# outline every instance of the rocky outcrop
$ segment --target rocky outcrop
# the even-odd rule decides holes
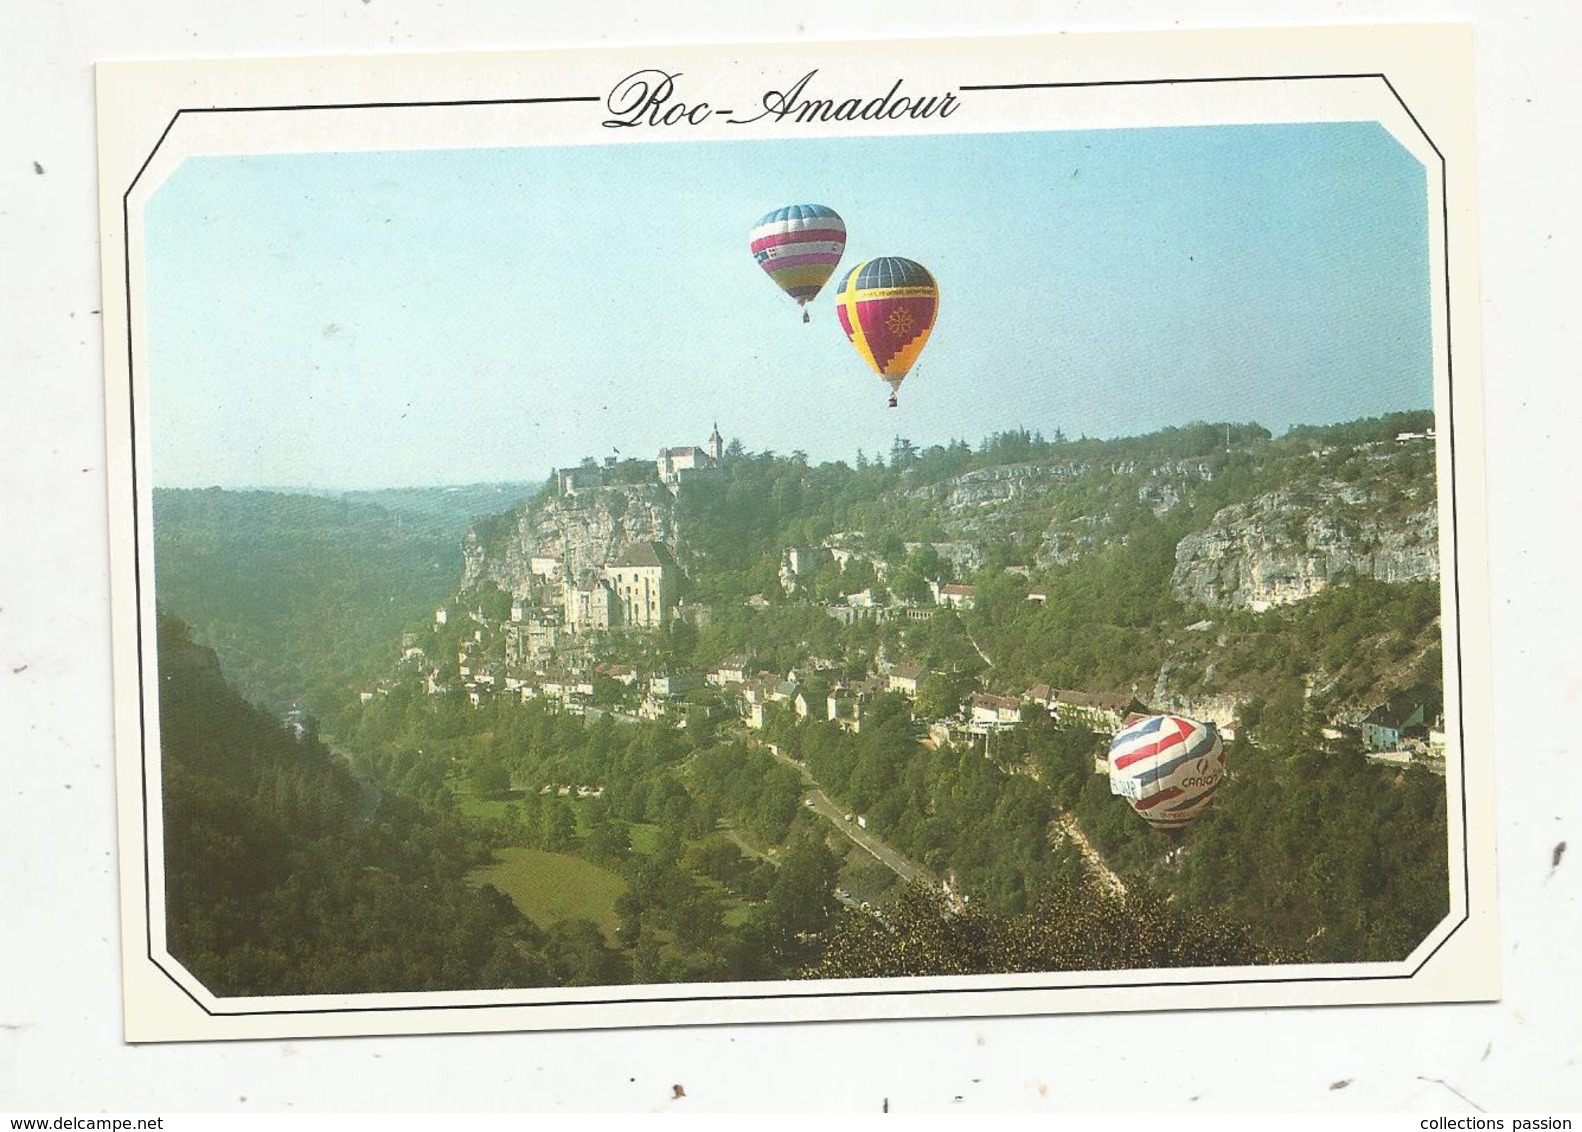
[[[1154,711],[1181,715],[1201,721],[1214,723],[1228,740],[1235,737],[1238,714],[1251,697],[1245,693],[1237,691],[1213,692],[1201,690],[1190,694],[1179,689],[1180,666],[1173,658],[1162,665],[1148,703]],[[1216,666],[1211,663],[1202,674],[1200,683],[1213,683]],[[1200,622],[1201,627],[1212,628],[1212,623]]]
[[[1194,483],[1212,481],[1214,477],[1213,465],[1206,460],[1176,460],[1152,469],[1137,493],[1139,501],[1149,505],[1156,517],[1161,517],[1181,504]]]
[[[615,485],[537,500],[518,511],[503,541],[492,539],[487,547],[480,540],[476,527],[464,539],[463,593],[489,580],[514,597],[527,597],[535,577],[534,559],[557,561],[559,576],[573,579],[614,559],[633,544],[658,541],[675,551],[674,497],[662,485],[657,484]]]
[[[949,505],[954,510],[980,507],[989,504],[1009,501],[1040,493],[1052,485],[1070,480],[1086,470],[1084,466],[1065,464],[1047,465],[1021,464],[981,469],[956,478],[951,485]]]
[[[942,562],[948,564],[955,577],[964,577],[977,571],[982,565],[982,549],[977,543],[969,541],[930,542],[929,543],[909,542],[904,544],[906,552],[910,555],[926,546],[931,548],[939,557]]]
[[[1237,734],[1237,721],[1241,710],[1251,697],[1243,693],[1231,693],[1207,696],[1188,696],[1173,691],[1166,687],[1158,687],[1149,706],[1156,712],[1174,714],[1216,725],[1224,739],[1234,739]]]
[[[904,497],[934,504],[942,526],[952,535],[982,545],[999,539],[1027,545],[1032,565],[1041,570],[1064,564],[1104,546],[1126,541],[1124,534],[1113,531],[1112,511],[1126,512],[1126,497],[1132,492],[1159,517],[1189,501],[1199,484],[1214,478],[1214,467],[1209,459],[1178,459],[1148,465],[1132,458],[1102,462],[1085,461],[1027,462],[977,469],[937,483],[907,491]],[[1066,513],[1060,502],[1074,489],[1106,509],[1087,515]],[[1040,516],[1049,516],[1042,535],[1029,535],[1029,530]]]
[[[1178,544],[1171,584],[1175,597],[1188,604],[1258,611],[1310,598],[1335,579],[1370,578],[1391,583],[1439,577],[1437,509],[1432,505],[1407,513],[1389,514],[1361,489],[1342,483],[1332,482],[1301,492],[1275,492],[1220,510],[1207,530],[1189,535]]]
[[[908,496],[942,502],[947,513],[959,514],[1039,495],[1053,486],[1070,480],[1088,471],[1086,464],[1064,463],[1043,464],[1025,463],[985,468],[962,474],[940,483],[908,492]]]
[[[1042,536],[1034,561],[1036,568],[1044,570],[1069,563],[1105,545],[1107,541],[1125,541],[1107,537],[1105,529],[1106,518],[1102,516],[1079,516],[1072,519],[1051,521]]]

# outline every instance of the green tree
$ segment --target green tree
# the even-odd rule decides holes
[[[960,673],[935,672],[928,675],[919,687],[916,702],[918,716],[927,719],[937,719],[956,714],[962,703],[971,692],[974,682],[968,677]]]
[[[475,792],[481,798],[499,797],[510,792],[510,774],[505,764],[490,761],[479,764],[474,770],[471,777],[472,785]]]
[[[932,599],[932,594],[924,577],[911,567],[906,567],[892,573],[888,579],[888,589],[898,600],[920,605],[928,604]]]
[[[565,799],[553,797],[548,799],[540,814],[540,834],[542,847],[547,851],[558,852],[572,848],[576,841],[576,820],[570,804]]]
[[[840,862],[821,840],[800,839],[787,850],[768,896],[769,908],[780,930],[791,935],[817,933],[824,929],[838,906],[834,890]]]
[[[588,835],[587,846],[588,853],[597,859],[612,862],[623,862],[632,851],[629,828],[625,822],[614,818],[610,818],[591,827]]]

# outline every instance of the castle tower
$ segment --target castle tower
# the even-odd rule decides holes
[[[718,430],[717,422],[714,422],[713,431],[707,440],[709,457],[717,464],[722,460],[724,448],[724,442]]]

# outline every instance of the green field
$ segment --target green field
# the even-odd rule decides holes
[[[509,820],[521,811],[521,804],[515,800],[500,798],[481,799],[469,789],[458,789],[453,780],[451,784],[460,812],[469,817],[493,820]]]
[[[628,826],[633,852],[643,856],[653,856],[660,831],[660,826],[656,824],[642,823],[633,823]]]
[[[619,923],[613,904],[626,887],[622,880],[611,872],[573,856],[519,847],[510,847],[495,851],[496,863],[473,871],[468,878],[473,884],[490,884],[509,896],[522,913],[543,928],[562,920],[581,918],[593,921],[612,943]]]

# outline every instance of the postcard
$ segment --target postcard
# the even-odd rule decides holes
[[[100,65],[98,72],[126,1039],[148,1041],[1485,1000],[1498,995],[1469,30],[1404,26]]]

